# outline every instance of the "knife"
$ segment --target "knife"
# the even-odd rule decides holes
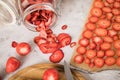
[[[71,72],[69,64],[64,60],[64,68],[66,79],[67,80],[74,80],[73,77],[72,73]]]

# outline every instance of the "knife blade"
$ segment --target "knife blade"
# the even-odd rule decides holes
[[[64,62],[64,68],[66,79],[67,80],[74,80],[73,77],[72,73],[71,72],[69,64],[65,61]]]

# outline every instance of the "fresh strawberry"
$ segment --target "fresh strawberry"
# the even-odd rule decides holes
[[[114,50],[110,49],[105,51],[105,55],[108,57],[113,57],[115,54]]]
[[[79,41],[79,44],[83,46],[88,46],[89,42],[89,40],[85,38],[81,38]]]
[[[96,48],[96,44],[93,42],[89,44],[89,49],[95,49]]]
[[[106,42],[105,42],[101,44],[101,49],[103,50],[107,50],[111,48],[111,44]]]
[[[116,52],[116,54],[119,58],[120,56],[120,49],[117,49]]]
[[[24,42],[20,42],[22,43],[18,43],[18,45],[16,47],[16,51],[19,55],[24,56],[30,53],[31,51],[31,47],[28,43]]]
[[[63,51],[59,49],[55,51],[54,51],[50,57],[49,58],[50,61],[54,63],[58,63],[59,62],[63,59],[64,55]]]
[[[95,6],[93,7],[103,8],[104,6],[103,2],[101,1],[95,1],[93,5]]]
[[[102,10],[99,8],[95,7],[93,8],[92,8],[90,13],[91,13],[92,16],[100,17],[102,14]]]
[[[82,54],[82,55],[86,53],[86,47],[80,46],[79,46],[76,51],[80,54]]]
[[[114,2],[113,6],[116,8],[120,8],[120,3],[116,1],[117,2]]]
[[[108,5],[107,7],[103,7],[102,10],[102,11],[106,13],[110,13],[112,11],[110,7]]]
[[[101,37],[96,36],[92,38],[93,42],[97,44],[98,45],[103,43],[103,41]]]
[[[59,72],[54,68],[50,68],[46,70],[43,75],[42,80],[59,80]]]
[[[113,14],[111,13],[107,13],[106,16],[108,20],[112,20],[113,16]]]
[[[83,55],[76,55],[74,58],[74,62],[78,64],[79,64],[83,63],[84,58]]]
[[[102,28],[106,28],[110,27],[110,21],[105,19],[100,19],[97,24],[98,24],[98,26]]]
[[[92,15],[89,19],[90,22],[95,23],[98,21],[98,17],[93,16]],[[92,30],[96,28],[96,26],[94,27],[93,25]],[[89,28],[91,29],[90,26]]]
[[[114,37],[113,35],[113,39],[114,41],[119,40],[119,36],[115,35]]]
[[[90,22],[89,22],[84,26],[89,30],[95,30],[96,29],[96,25],[94,23]],[[91,19],[90,19],[91,21],[93,20]],[[95,22],[94,20],[93,22]],[[94,17],[93,16],[93,18],[94,18]],[[96,17],[95,16],[95,18],[96,18]]]
[[[117,31],[120,31],[120,23],[113,23],[112,28]]]
[[[117,36],[117,32],[114,30],[108,30],[108,35],[111,37],[115,36],[116,34]]]
[[[95,58],[94,61],[95,66],[99,68],[103,67],[104,65],[104,59],[102,58]]]
[[[116,16],[115,17],[115,21],[119,23],[120,21],[120,15]]]
[[[114,45],[113,43],[114,47],[114,48],[119,49],[120,49],[120,40],[118,40],[114,41]]]
[[[119,56],[116,60],[116,65],[120,67],[120,58]]]
[[[86,64],[90,64],[91,62],[89,58],[85,58],[85,60],[84,60]]]
[[[7,61],[6,66],[6,72],[9,73],[13,72],[18,69],[20,65],[20,61],[14,57],[10,57]]]
[[[119,9],[115,8],[113,8],[112,11],[112,13],[116,16],[120,14],[120,13]]]
[[[95,57],[96,55],[96,51],[94,50],[87,50],[86,55],[87,58],[91,59]]]
[[[105,55],[104,51],[100,50],[101,51],[97,51],[97,57],[102,58],[105,56]]]
[[[93,34],[93,32],[89,30],[85,30],[82,34],[82,36],[89,39],[92,38]]]
[[[103,40],[106,42],[112,43],[113,41],[113,40],[110,36],[107,36],[103,37]]]
[[[115,64],[116,62],[115,58],[113,57],[106,57],[105,62],[107,66],[111,66]]]
[[[102,37],[107,35],[107,30],[103,28],[96,28],[95,30],[95,34],[98,36]]]

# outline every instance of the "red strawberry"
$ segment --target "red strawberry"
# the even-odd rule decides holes
[[[16,47],[16,51],[19,55],[24,56],[30,53],[31,49],[31,47],[28,43],[24,42],[19,43]]]
[[[61,40],[60,43],[62,47],[64,47],[70,44],[71,42],[71,37],[69,37],[71,36],[67,37]]]
[[[103,41],[101,37],[96,37],[98,36],[92,38],[93,42],[94,42],[98,45],[102,43],[103,43]]]
[[[84,59],[83,55],[76,55],[74,58],[74,62],[78,63],[79,64],[83,63]]]
[[[100,68],[104,66],[104,59],[102,58],[95,58],[94,61],[96,67]]]
[[[96,48],[96,44],[94,42],[89,44],[89,49],[95,49]]]
[[[37,36],[34,38],[34,42],[38,45],[40,45],[42,43],[46,43],[47,42],[46,39],[39,36]]]
[[[9,73],[13,72],[17,69],[18,69],[20,65],[20,61],[18,60],[14,57],[10,57],[7,61],[6,66],[6,72]]]
[[[48,44],[47,43],[43,43],[39,45],[39,49],[44,53],[46,54],[48,50]]]
[[[76,46],[76,42],[72,42],[71,44],[70,42],[70,46],[72,49],[72,47]]]
[[[102,38],[104,39],[103,40],[106,42],[110,42],[109,43],[113,42],[113,39],[111,37],[107,36],[106,36]]]
[[[95,30],[95,34],[98,36],[102,37],[107,35],[107,30],[103,28],[96,28]]]
[[[115,36],[117,33],[115,30],[108,30],[108,35],[111,37]]]
[[[89,40],[85,38],[81,38],[79,41],[79,44],[83,46],[88,46],[89,42]]]
[[[48,69],[44,72],[42,80],[59,80],[59,75],[58,71],[54,68],[50,68]]]
[[[64,55],[63,51],[59,49],[54,52],[52,54],[49,58],[50,61],[54,63],[58,63],[59,62],[63,59]]]
[[[68,26],[66,25],[64,25],[61,27],[63,31],[64,30],[67,29]]]
[[[18,44],[16,41],[13,41],[11,45],[14,49]]]
[[[61,40],[65,38],[71,36],[69,34],[65,33],[60,33],[57,37],[58,41],[61,42]]]
[[[91,59],[95,57],[96,55],[96,51],[94,50],[87,50],[86,55],[87,58]]]

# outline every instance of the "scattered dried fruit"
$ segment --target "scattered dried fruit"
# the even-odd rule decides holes
[[[19,68],[20,64],[21,64],[19,60],[14,57],[9,57],[9,58],[6,63],[6,72],[9,73],[13,72]]]
[[[54,51],[50,57],[49,58],[50,61],[54,63],[58,63],[59,62],[63,59],[64,55],[63,51],[59,49],[59,50]]]

